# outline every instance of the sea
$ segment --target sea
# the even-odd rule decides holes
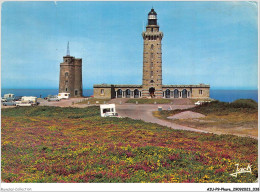
[[[258,102],[258,90],[217,90],[211,89],[210,92],[210,98],[211,98],[224,102],[232,102],[238,99],[252,99]],[[4,94],[11,93],[15,95],[16,96],[35,96],[39,98],[43,98],[48,96],[49,95],[57,95],[58,93],[58,89],[1,89],[1,95],[3,98]],[[83,95],[85,96],[89,96],[93,95],[93,89],[83,89]]]

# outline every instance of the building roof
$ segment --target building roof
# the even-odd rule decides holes
[[[118,88],[142,88],[142,85],[126,84],[94,84],[93,87],[96,88],[113,88],[111,87]],[[203,84],[200,84],[196,85],[162,85],[163,88],[210,88],[210,85]]]
[[[210,85],[203,84],[200,84],[196,85],[162,85],[163,88],[210,88]]]
[[[96,88],[107,88],[105,87],[109,88],[113,86],[110,84],[94,84],[93,87]]]
[[[127,87],[132,88],[136,88],[134,87],[138,88],[142,88],[142,85],[127,84],[94,84],[93,87],[96,88],[113,88],[111,87],[118,88],[129,88]]]
[[[156,15],[158,14],[154,11],[153,7],[150,12],[149,11],[148,15]]]

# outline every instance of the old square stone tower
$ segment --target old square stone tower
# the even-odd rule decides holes
[[[142,85],[126,84],[94,84],[94,97],[102,99],[106,98],[164,98],[181,99],[185,98],[200,99],[205,99],[209,98],[210,85],[204,84],[192,84],[184,85],[176,84],[166,85],[162,83],[162,43],[163,33],[159,31],[159,26],[157,22],[157,14],[153,8],[148,14],[148,22],[145,30],[142,34],[143,40],[143,68]],[[175,66],[178,67],[178,63],[171,63]]]
[[[81,58],[77,58],[70,56],[69,49],[69,42],[68,44],[67,51],[67,55],[63,57],[63,63],[60,63],[60,69],[59,88],[59,93],[70,93],[70,96],[73,97],[81,97],[82,95],[82,60]]]
[[[162,84],[162,58],[161,45],[161,41],[163,37],[163,33],[159,31],[159,27],[157,24],[157,14],[154,10],[152,8],[148,15],[148,23],[146,27],[146,31],[142,33],[143,41],[144,41],[143,46],[143,70],[142,89],[142,93],[143,97],[149,97],[147,96],[156,97],[162,97],[163,95]]]

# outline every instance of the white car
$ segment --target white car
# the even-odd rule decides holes
[[[33,103],[26,103],[22,102],[20,103],[16,103],[17,108],[18,107],[23,106],[33,106]]]
[[[212,101],[198,101],[193,104],[198,105],[202,105],[204,103],[208,103]]]
[[[47,102],[54,101],[60,101],[61,99],[57,97],[51,97],[47,99],[49,101]]]
[[[203,103],[200,101],[198,101],[193,104],[197,105],[201,105]]]
[[[6,98],[2,98],[1,96],[1,102],[7,102],[7,99]]]

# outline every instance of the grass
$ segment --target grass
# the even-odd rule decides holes
[[[99,99],[91,97],[90,97],[86,99],[85,99],[82,101],[76,104],[103,104],[107,103],[112,99]]]
[[[230,103],[215,101],[210,103],[206,103],[202,105],[189,109],[169,111],[163,111],[159,112],[159,111],[154,112],[154,116],[165,120],[174,122],[175,123],[184,125],[196,128],[219,133],[223,133],[244,135],[255,136],[257,137],[258,133],[258,105],[255,101],[251,100],[244,99],[240,99]],[[194,119],[177,119],[173,120],[166,118],[168,117],[184,111],[191,111],[200,113],[206,115],[206,118]]]
[[[92,182],[97,183],[122,182],[126,183],[157,182],[181,183],[191,182],[195,183],[216,182],[241,182],[245,183],[254,182],[257,178],[258,168],[258,140],[228,135],[217,135],[175,130],[159,125],[126,118],[100,118],[99,113],[99,108],[94,106],[85,108],[73,108],[45,107],[37,106],[25,108],[10,108],[2,110],[2,118],[1,145],[2,149],[1,168],[1,178],[3,182],[20,183],[29,182],[50,183],[77,182],[81,183]],[[246,167],[249,163],[252,167],[252,173],[239,174],[237,178],[229,175],[235,171],[237,162],[240,167]]]
[[[134,103],[138,102],[138,104],[154,104],[156,102],[158,104],[168,104],[174,101],[171,99],[153,99],[141,98],[139,99],[130,99],[125,103]]]

